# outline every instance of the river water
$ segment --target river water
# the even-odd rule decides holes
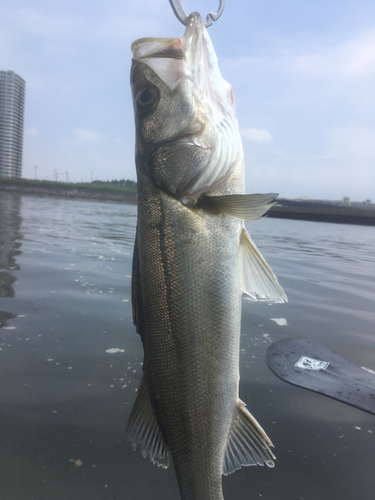
[[[141,375],[142,352],[141,343],[132,324],[130,291],[132,251],[136,222],[136,206],[21,196],[0,192],[0,499],[5,500],[177,500],[179,496],[172,466],[167,471],[154,467],[125,443],[126,423]],[[375,370],[375,227],[368,227],[272,219],[247,224],[250,233],[278,277],[289,298],[289,304],[275,305],[243,301],[240,395],[274,442],[277,459],[275,468],[246,467],[223,479],[225,500],[263,499],[296,500],[373,500],[375,496],[375,416],[321,395],[287,384],[276,377],[265,364],[265,352],[270,342],[289,337],[303,337],[320,342],[360,366]]]

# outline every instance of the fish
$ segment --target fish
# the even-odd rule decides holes
[[[183,38],[142,38],[132,44],[131,84],[135,116],[138,213],[132,272],[132,296],[133,320],[144,347],[143,374],[128,421],[126,438],[135,451],[139,445],[142,456],[162,468],[167,468],[173,460],[181,500],[223,500],[222,477],[246,465],[274,465],[273,445],[264,430],[239,398],[239,350],[242,294],[246,293],[250,299],[283,303],[287,298],[277,279],[245,229],[244,222],[261,218],[273,204],[276,194],[244,194],[244,159],[232,88],[221,76],[214,48],[199,13],[192,13],[188,18]]]

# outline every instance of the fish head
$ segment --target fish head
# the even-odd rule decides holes
[[[196,12],[189,16],[185,33],[182,38],[145,38],[135,41],[132,45],[133,58],[131,76],[131,80],[136,126],[136,160],[138,174],[146,175],[160,189],[177,198],[194,198],[205,192],[213,192],[229,177],[236,179],[237,193],[243,182],[242,148],[235,108],[234,98],[231,86],[222,78],[214,49],[201,17]]]

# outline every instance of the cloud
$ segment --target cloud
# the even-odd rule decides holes
[[[30,137],[34,137],[38,135],[39,135],[39,130],[35,127],[27,127],[29,128],[25,129],[25,136]]]
[[[264,129],[246,128],[241,128],[240,131],[242,138],[247,139],[251,141],[259,143],[268,144],[272,142],[272,136],[268,131]]]
[[[19,5],[15,2],[9,2],[9,6],[0,6],[0,41],[8,42],[1,45],[3,50],[8,48],[11,41],[19,40],[17,43],[27,41],[29,45],[43,47],[43,50],[59,54],[62,50],[72,54],[80,51],[82,47],[92,47],[94,43],[102,46],[107,44],[125,46],[128,50],[132,41],[136,38],[151,33],[158,37],[165,21],[161,7],[162,1],[150,0],[141,4],[128,5],[124,15],[123,7],[117,0],[109,8],[99,3],[95,6],[85,0],[73,7],[63,7],[48,8],[43,0],[34,2],[32,6],[26,0],[21,0]],[[90,14],[85,10],[90,7]]]
[[[327,46],[313,52],[293,56],[289,59],[292,67],[301,74],[304,74],[314,79],[324,77],[340,77],[350,79],[362,78],[370,76],[375,73],[375,30],[370,30],[362,33],[357,37],[332,47]]]
[[[240,68],[253,68],[259,72],[276,72],[289,74],[293,73],[296,76],[303,76],[314,79],[327,78],[366,78],[375,74],[375,29],[360,32],[357,36],[339,43],[335,43],[330,39],[310,38],[278,38],[268,41],[268,47],[238,58],[227,59],[224,63],[233,69]]]
[[[25,36],[55,37],[72,35],[74,33],[79,32],[79,28],[82,28],[82,23],[83,19],[73,15],[60,12],[56,12],[52,13],[47,11],[43,11],[40,7],[28,7],[21,8],[10,8],[2,7],[0,11],[2,20],[5,26],[11,27],[22,31]]]
[[[364,107],[374,103],[373,80],[375,76],[375,30],[366,30],[349,39],[338,43],[328,39],[295,37],[291,39],[279,38],[264,42],[264,46],[240,57],[223,59],[222,64],[225,77],[241,92],[256,96],[256,101],[252,107],[252,112],[256,111],[257,103],[268,107],[282,106],[289,111],[291,106],[300,107],[302,103],[326,108],[330,103],[345,100],[350,107],[359,105]],[[248,79],[245,75],[252,75]]]
[[[337,156],[345,156],[361,158],[371,158],[374,163],[375,159],[375,127],[371,127],[360,123],[332,128],[327,134],[330,147],[330,152],[335,152]]]
[[[74,135],[76,139],[81,140],[86,142],[95,143],[99,142],[103,139],[103,135],[93,131],[92,131],[88,129],[78,128],[74,130]]]
[[[375,149],[375,95],[374,88],[375,66],[375,30],[364,30],[354,35],[337,40],[334,33],[329,36],[298,34],[292,37],[263,40],[263,45],[243,51],[240,58],[224,58],[224,74],[233,86],[236,94],[237,113],[240,124],[258,124],[260,129],[240,128],[244,146],[247,187],[248,191],[276,191],[292,197],[303,195],[317,198],[338,199],[345,195],[357,200],[373,198]],[[254,147],[254,141],[267,140],[260,132],[262,127],[272,131],[272,143],[266,147]]]

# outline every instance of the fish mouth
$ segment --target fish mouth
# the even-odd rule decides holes
[[[145,63],[172,89],[185,75],[184,62],[185,56],[182,45],[182,40],[178,38],[143,38],[135,41],[132,45],[133,60]]]
[[[169,146],[188,145],[196,147],[203,149],[209,149],[211,148],[207,143],[202,140],[203,134],[189,134],[158,144],[159,147]]]
[[[131,48],[133,55],[133,59],[136,60],[152,58],[173,59],[184,59],[185,55],[182,46],[182,40],[179,38],[166,38],[146,37],[137,40],[132,43]]]
[[[142,38],[134,41],[131,47],[133,55],[133,60],[146,63],[170,88],[174,88],[178,81],[185,77],[193,80],[195,72],[193,67],[201,65],[202,53],[205,49],[202,43],[203,36],[206,31],[203,21],[199,14],[195,12],[189,16],[185,32],[182,38],[158,38],[152,37]]]

